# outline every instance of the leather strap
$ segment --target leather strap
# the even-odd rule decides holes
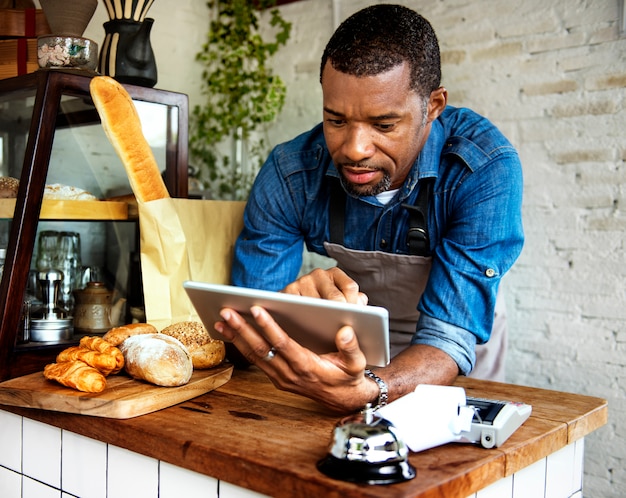
[[[407,245],[409,248],[409,254],[413,255],[426,256],[430,255],[430,243],[428,231],[428,211],[429,203],[432,193],[432,187],[434,182],[434,178],[426,178],[421,181],[420,189],[418,196],[414,205],[404,203],[402,206],[409,211],[409,230],[407,234]]]
[[[410,255],[425,256],[430,256],[430,243],[428,231],[428,208],[435,178],[424,178],[419,183],[419,192],[414,205],[405,203],[401,206],[409,211],[409,228],[406,241]],[[329,225],[330,238],[329,242],[344,246],[345,220],[345,211],[347,195],[341,184],[340,179],[331,180],[330,190],[329,213]]]

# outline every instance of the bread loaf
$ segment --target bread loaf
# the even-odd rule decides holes
[[[225,357],[225,346],[223,341],[212,339],[201,322],[185,321],[172,324],[161,331],[161,333],[171,336],[177,339],[185,345],[191,357],[194,369],[206,369],[214,367],[222,363]]]
[[[45,186],[43,197],[46,200],[88,200],[93,201],[98,200],[96,196],[82,188],[66,185],[56,183]]]
[[[75,360],[59,363],[55,363],[49,364],[44,367],[44,377],[48,379],[56,381],[65,386],[73,388],[83,392],[98,393],[103,391],[106,386],[106,380],[103,374],[96,369],[79,360]]]
[[[161,386],[178,386],[186,384],[190,379],[193,372],[193,365],[188,352],[181,342],[174,338],[166,335],[157,333],[136,335],[129,337],[120,344],[120,349],[124,355],[126,372],[133,378],[146,381]]]
[[[153,325],[146,323],[133,323],[135,324],[122,325],[111,329],[101,338],[113,346],[118,346],[125,340],[133,335],[148,334],[154,334],[159,332]]]
[[[140,120],[135,107],[130,96],[120,83],[108,76],[95,76],[90,83],[90,92],[95,106],[100,116],[103,128],[108,138],[124,165],[132,189],[139,203],[169,197],[153,153],[143,134]]]

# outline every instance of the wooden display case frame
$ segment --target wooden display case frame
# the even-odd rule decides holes
[[[16,344],[20,326],[22,304],[35,243],[39,219],[88,219],[70,208],[70,204],[42,202],[53,142],[55,128],[64,125],[59,118],[59,113],[62,97],[69,95],[90,100],[89,83],[93,75],[80,71],[39,70],[33,73],[0,81],[0,95],[15,94],[16,98],[24,97],[25,92],[35,92],[32,116],[26,145],[17,198],[0,208],[13,213],[3,276],[0,282],[0,381],[41,370],[47,362],[52,361],[62,346],[42,346],[38,348],[19,348]],[[124,85],[131,97],[135,100],[164,104],[173,112],[177,113],[177,131],[168,129],[165,156],[166,166],[164,178],[171,197],[188,197],[188,98],[185,94],[131,85]],[[95,107],[93,111],[72,117],[74,123],[96,123],[100,121]],[[117,206],[111,205],[112,213],[90,219],[122,219]]]

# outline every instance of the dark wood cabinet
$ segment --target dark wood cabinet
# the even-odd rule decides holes
[[[56,182],[92,191],[100,199],[114,194],[131,193],[125,171],[102,130],[98,114],[90,99],[89,85],[92,75],[77,71],[40,70],[27,75],[0,81],[0,172],[2,176],[13,176],[20,180],[17,199],[0,199],[0,244],[6,245],[6,258],[0,286],[0,381],[39,370],[57,354],[61,346],[48,344],[24,346],[16,343],[21,323],[22,307],[39,225],[42,220],[79,220],[82,224],[97,220],[102,223],[135,223],[115,201],[97,203],[97,209],[81,207],[80,201],[56,202],[44,199],[44,186]],[[125,85],[138,108],[146,136],[162,169],[168,190],[173,197],[187,197],[188,181],[187,149],[188,133],[188,98],[184,94],[156,89]]]

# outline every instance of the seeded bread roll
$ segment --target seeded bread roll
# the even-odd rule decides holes
[[[187,350],[179,340],[163,334],[143,334],[129,337],[119,346],[124,356],[126,372],[133,378],[146,381],[156,385],[170,387],[183,385],[189,382],[193,371],[192,361]]]
[[[132,324],[115,327],[110,330],[101,338],[113,346],[118,346],[128,338],[135,335],[146,334],[154,334],[159,332],[153,325],[146,323],[135,323]]]
[[[15,178],[11,177],[0,177],[0,198],[16,198],[17,196],[19,185],[19,180]]]
[[[200,322],[189,321],[174,323],[162,330],[161,333],[174,337],[183,343],[187,348],[191,356],[194,369],[206,369],[214,367],[222,363],[225,357],[225,346],[222,340],[213,340]]]
[[[139,202],[143,202],[170,197],[163,180],[153,153],[143,134],[141,123],[132,99],[123,86],[114,79],[107,76],[98,76],[93,78],[90,83],[90,92],[95,106],[100,116],[103,128],[108,138],[124,165],[132,190]]]

